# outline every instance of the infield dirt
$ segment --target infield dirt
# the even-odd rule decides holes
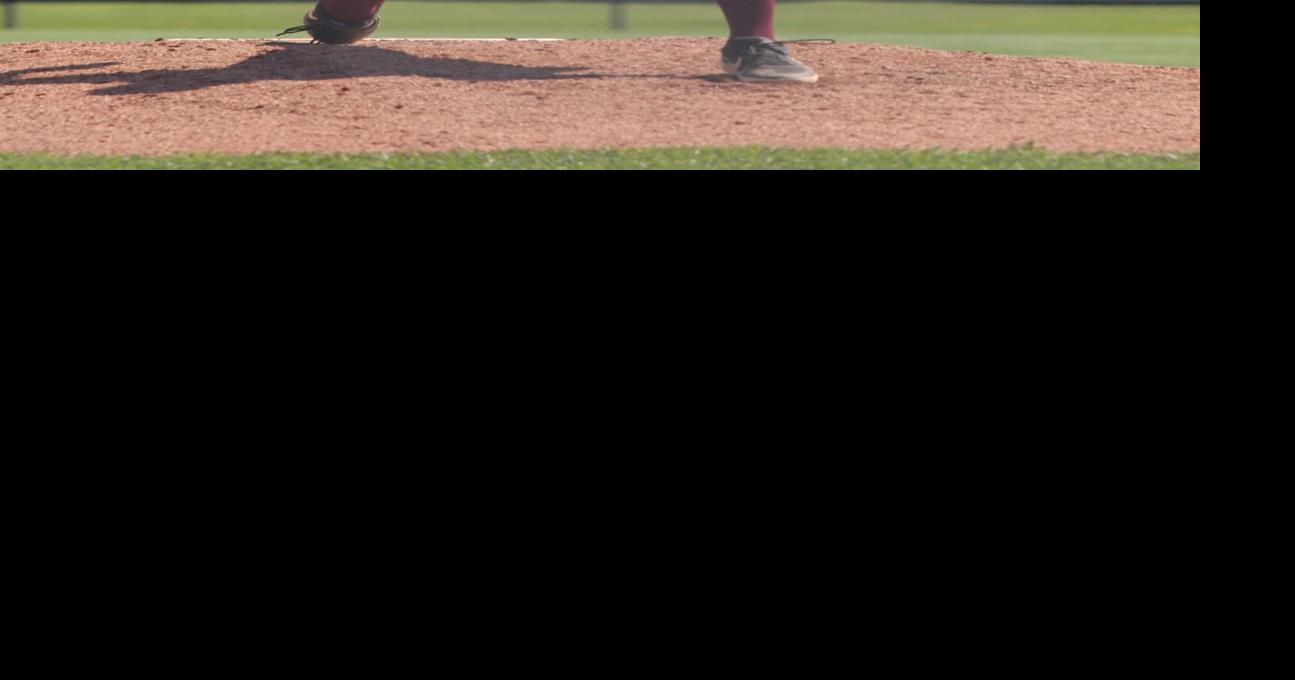
[[[1139,66],[1070,60],[1015,57],[864,44],[794,44],[794,54],[820,71],[819,85],[745,85],[724,77],[717,65],[721,40],[657,38],[638,40],[542,42],[374,41],[352,46],[327,46],[288,41],[159,41],[144,43],[0,43],[0,151],[152,155],[185,152],[370,152],[679,146],[733,146],[984,149],[1028,144],[1059,151],[1175,152],[1200,149],[1200,69]]]

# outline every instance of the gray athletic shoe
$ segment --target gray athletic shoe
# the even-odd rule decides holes
[[[364,20],[348,22],[334,19],[325,12],[321,0],[312,10],[305,15],[303,25],[286,29],[275,37],[308,31],[314,41],[329,44],[346,44],[358,42],[366,38],[376,31],[382,20],[376,15]]]
[[[731,38],[722,50],[722,61],[724,70],[729,74],[744,82],[791,82],[814,83],[818,82],[818,75],[814,69],[794,59],[784,44],[764,37],[744,37],[742,38]]]

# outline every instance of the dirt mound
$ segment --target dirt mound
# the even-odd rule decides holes
[[[145,43],[25,43],[0,45],[0,151],[122,154],[295,151],[374,152],[468,149],[760,145],[806,147],[977,149],[1030,143],[1055,150],[1167,152],[1200,148],[1200,70],[1000,56],[861,44],[794,45],[796,56],[820,69],[819,85],[742,85],[719,75],[719,40],[659,38],[646,40],[545,42],[375,41],[353,46],[325,46],[286,41],[160,41]]]

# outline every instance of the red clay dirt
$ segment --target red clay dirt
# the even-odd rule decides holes
[[[387,152],[471,149],[758,145],[804,147],[980,149],[1028,144],[1060,151],[1170,152],[1200,149],[1200,70],[991,55],[864,44],[793,45],[796,56],[820,69],[820,84],[746,85],[724,78],[717,64],[720,40],[656,38],[640,40],[543,42],[373,41],[351,46],[327,46],[288,41],[158,41],[146,43],[21,43],[0,45],[0,151],[152,155],[182,152]]]

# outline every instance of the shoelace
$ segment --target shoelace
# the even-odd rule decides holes
[[[784,46],[792,44],[836,44],[836,39],[799,39],[797,40],[779,40],[756,43],[748,46],[745,51],[752,53],[752,61],[759,61],[762,56],[775,55],[782,57],[791,58],[790,51]]]
[[[301,25],[302,26],[291,27],[286,29],[274,37],[281,37],[285,35],[293,34],[298,33],[305,32],[309,30],[307,26]]]

